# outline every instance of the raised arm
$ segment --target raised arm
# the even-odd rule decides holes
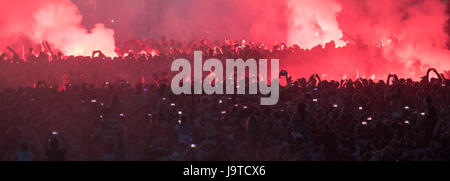
[[[442,80],[441,74],[439,74],[437,70],[433,68],[429,68],[431,69],[428,69],[426,76],[426,77],[429,82],[429,74],[432,72],[434,72],[438,78],[441,83],[443,79]]]
[[[12,48],[8,46],[7,49],[13,53],[15,55],[13,56],[18,56],[18,55]]]
[[[48,49],[50,53],[52,58],[53,58],[54,55],[52,49],[50,47],[48,42],[47,41],[45,42]]]

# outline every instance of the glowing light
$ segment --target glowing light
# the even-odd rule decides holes
[[[348,78],[347,74],[346,76],[345,74],[342,79],[343,80],[347,80]]]
[[[152,51],[151,49],[150,55],[151,53],[152,57],[159,56],[159,52],[157,50],[153,49]]]
[[[288,44],[296,44],[304,49],[310,49],[318,45],[326,46],[324,45],[334,40],[336,49],[337,48],[346,46],[346,42],[342,40],[343,34],[336,19],[336,14],[340,12],[342,9],[341,5],[333,0],[308,1],[288,0],[288,4],[291,14],[289,19],[290,25],[288,29]]]

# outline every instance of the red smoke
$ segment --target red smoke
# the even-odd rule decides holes
[[[446,4],[438,0],[319,0],[288,0],[291,11],[289,22],[288,41],[291,44],[297,43],[301,47],[309,49],[315,46],[324,44],[334,41],[337,49],[328,47],[324,49],[318,48],[304,54],[303,58],[285,62],[284,67],[298,76],[304,76],[316,72],[328,78],[341,78],[346,75],[350,78],[355,78],[359,75],[368,78],[375,77],[384,79],[388,73],[396,73],[403,77],[420,78],[428,68],[433,67],[442,72],[450,69],[450,55],[445,46],[449,35],[444,31],[448,18]]]
[[[442,72],[450,69],[449,52],[445,47],[448,40],[448,35],[445,31],[446,24],[448,19],[447,8],[443,1],[435,0],[399,0],[393,1],[387,0],[367,1],[345,0],[339,0],[343,7],[343,10],[338,19],[340,27],[346,34],[355,38],[372,47],[377,46],[382,48],[382,54],[388,63],[395,62],[403,65],[399,67],[391,67],[398,73],[404,76],[415,77],[423,75],[427,68],[433,67]]]
[[[428,68],[433,67],[442,72],[450,69],[449,52],[445,47],[448,36],[445,29],[448,18],[446,4],[440,0],[282,0],[278,1],[268,0],[200,0],[178,1],[154,0],[132,0],[126,1],[110,0],[108,1],[98,1],[96,11],[103,12],[102,17],[110,17],[117,20],[115,30],[120,31],[118,37],[152,38],[168,37],[169,39],[184,40],[198,39],[202,37],[212,40],[222,41],[225,37],[232,39],[247,39],[272,45],[284,42],[290,45],[296,44],[306,50],[293,57],[280,57],[281,68],[285,68],[295,77],[318,73],[326,79],[355,78],[359,76],[369,78],[384,79],[388,73],[395,73],[402,77],[420,78]],[[0,2],[0,6],[8,11],[0,11],[0,46],[4,47],[11,44],[20,47],[28,41],[35,43],[47,41],[66,55],[91,55],[92,50],[102,50],[106,55],[115,56],[114,31],[99,24],[89,31],[81,26],[82,17],[77,8],[70,0],[10,0]]]
[[[114,31],[110,29],[105,28],[103,24],[97,24],[90,32],[81,26],[82,16],[79,12],[78,8],[69,0],[7,0],[0,1],[0,5],[3,9],[0,13],[0,22],[2,25],[0,28],[0,46],[4,47],[12,44],[17,45],[25,42],[35,44],[47,41],[63,53],[67,55],[81,55],[88,56],[92,55],[92,50],[102,50],[104,54],[111,56],[115,55]]]
[[[298,44],[301,48],[310,49],[318,45],[324,46],[327,43],[334,41],[337,47],[342,47],[347,44],[342,40],[343,34],[336,19],[336,15],[341,12],[342,8],[340,4],[334,0],[288,0],[288,6],[290,13],[288,21],[288,31],[287,38],[289,44]]]

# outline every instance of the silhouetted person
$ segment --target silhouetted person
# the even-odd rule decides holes
[[[46,155],[48,159],[48,161],[65,161],[65,157],[66,151],[64,148],[59,148],[59,140],[53,137],[49,139],[48,147],[46,153]]]

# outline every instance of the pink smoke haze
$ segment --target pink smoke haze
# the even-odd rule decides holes
[[[93,50],[102,50],[104,54],[111,56],[115,56],[114,30],[105,28],[103,24],[96,24],[94,28],[90,30],[85,29],[81,24],[82,20],[82,16],[79,11],[76,5],[69,0],[1,0],[0,5],[4,10],[0,12],[0,21],[2,25],[0,28],[0,46],[4,47],[11,45],[16,45],[24,42],[39,43],[47,41],[57,49],[66,55],[76,55],[91,56]]]
[[[336,47],[342,47],[347,44],[342,40],[343,34],[336,19],[336,15],[341,12],[342,8],[341,5],[333,0],[322,0],[318,1],[314,0],[289,0],[288,3],[289,10],[291,13],[288,20],[288,44],[296,44],[300,46],[300,48],[306,49],[310,49],[318,45],[326,46],[324,45],[334,40]]]
[[[280,57],[280,68],[287,69],[293,77],[302,77],[317,73],[325,79],[334,79],[363,77],[377,79],[385,79],[388,73],[394,73],[402,77],[417,79],[424,75],[428,68],[436,68],[440,73],[450,70],[450,54],[446,46],[448,39],[446,29],[448,18],[447,1],[439,0],[257,0],[200,0],[178,1],[154,0],[105,1],[69,0],[2,0],[0,6],[7,11],[0,11],[0,45],[2,49],[9,45],[15,47],[47,41],[56,49],[67,55],[81,55],[90,56],[93,50],[100,50],[109,56],[115,56],[115,41],[124,42],[132,39],[159,38],[163,36],[176,40],[196,40],[204,38],[220,43],[225,37],[234,40],[246,39],[269,46],[284,43],[290,46],[297,45],[304,50],[294,56]],[[82,26],[83,17],[92,22],[93,28],[89,30]],[[95,12],[108,19],[98,20],[88,13],[95,7]],[[86,3],[86,7],[80,10],[73,2],[80,4]]]
[[[313,49],[303,55],[301,59],[296,59],[282,63],[282,67],[288,70],[296,76],[307,76],[314,73],[319,73],[324,79],[354,78],[358,77],[384,79],[388,73],[395,73],[403,77],[409,77],[417,79],[424,74],[428,68],[436,68],[440,73],[450,69],[450,54],[446,47],[448,36],[445,29],[448,17],[446,4],[442,1],[436,0],[324,0],[288,0],[290,10],[288,34],[288,44],[296,44],[305,49]],[[322,48],[327,43],[333,42],[329,47]]]

